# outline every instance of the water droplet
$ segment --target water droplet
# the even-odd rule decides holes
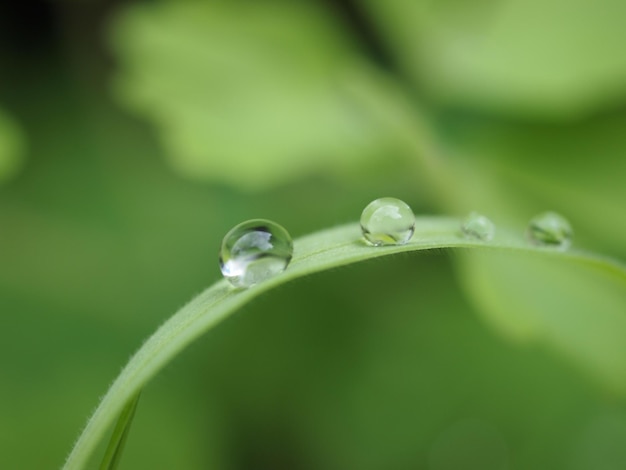
[[[375,199],[365,208],[361,216],[360,222],[363,235],[368,242],[375,246],[390,245],[399,245],[407,243],[410,239],[414,232],[415,224],[415,217],[410,207],[404,202],[398,199],[389,197]]]
[[[491,220],[485,216],[475,212],[471,212],[462,223],[461,230],[465,238],[486,241],[492,240],[495,234],[495,226]]]
[[[542,246],[548,246],[566,250],[571,244],[573,233],[570,223],[562,216],[553,212],[545,212],[534,217],[530,222],[527,231],[527,238],[534,244]]]
[[[290,235],[283,227],[271,221],[262,219],[254,219],[242,223],[236,226],[227,233],[222,242],[219,260],[220,268],[223,275],[233,286],[246,288],[264,281],[284,271],[292,258],[293,250],[293,243]]]

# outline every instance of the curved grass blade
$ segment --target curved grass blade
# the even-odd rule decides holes
[[[118,465],[129,433],[130,427],[136,411],[141,392],[139,392],[130,399],[122,411],[114,429],[112,434],[102,462],[100,466],[100,470],[115,470]]]
[[[609,259],[575,250],[561,251],[528,245],[522,237],[504,233],[501,229],[494,240],[488,243],[465,239],[459,234],[460,220],[448,217],[418,217],[413,238],[406,245],[375,247],[369,246],[362,240],[359,225],[354,223],[321,231],[294,241],[294,257],[289,267],[284,273],[246,290],[233,289],[225,280],[218,281],[197,296],[164,323],[143,345],[135,354],[114,382],[91,417],[65,463],[64,470],[79,470],[85,468],[96,447],[130,398],[139,392],[146,383],[193,341],[242,306],[261,294],[287,282],[316,272],[396,253],[447,248],[464,248],[506,252],[568,260],[584,268],[601,270],[626,287],[626,267],[620,263]]]

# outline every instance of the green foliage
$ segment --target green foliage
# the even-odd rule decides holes
[[[396,253],[443,248],[472,248],[482,251],[501,251],[507,254],[523,255],[523,261],[530,255],[547,258],[564,264],[557,283],[553,280],[544,285],[522,284],[530,290],[531,309],[520,308],[523,313],[534,312],[549,326],[575,325],[555,334],[557,343],[564,344],[568,352],[581,356],[588,362],[621,393],[626,393],[626,383],[620,372],[626,368],[626,345],[620,340],[625,320],[623,313],[626,307],[626,267],[606,259],[577,252],[531,247],[522,237],[504,233],[488,244],[465,239],[459,236],[460,221],[455,219],[422,217],[417,220],[415,233],[411,241],[404,245],[371,247],[362,240],[358,223],[323,231],[295,241],[293,262],[284,273],[246,290],[234,289],[226,280],[222,280],[205,290],[173,316],[154,333],[133,357],[103,399],[76,444],[65,465],[66,470],[83,468],[108,427],[125,406],[153,376],[194,340],[255,297],[290,280],[317,272],[348,264]],[[601,276],[599,286],[611,286],[602,292],[606,310],[601,319],[589,308],[593,298],[578,290],[553,293],[553,285],[572,286],[571,279],[563,279],[562,273],[572,269],[589,276]],[[511,261],[500,252],[497,261],[507,260],[507,269],[525,267],[519,260]],[[521,273],[523,283],[536,267],[531,264],[529,273]],[[496,288],[508,302],[509,290]],[[495,305],[497,311],[510,306],[505,301],[503,305]],[[566,312],[570,313],[565,323],[562,314]],[[587,329],[591,326],[595,330],[592,337]],[[564,310],[573,305],[575,310]],[[534,317],[527,322],[538,322]],[[582,288],[590,283],[582,282]]]
[[[421,220],[420,234],[440,223],[442,230],[399,250],[429,249],[338,269],[325,268],[391,252],[355,244],[295,261],[283,277],[251,291],[226,294],[223,303],[166,339],[163,350],[150,357],[156,340],[224,283],[218,283],[169,320],[131,362],[90,423],[69,462],[105,455],[104,465],[116,464],[128,429],[132,394],[174,357],[178,358],[147,386],[120,468],[248,469],[303,468],[378,470],[392,468],[531,468],[535,470],[600,470],[626,467],[625,319],[623,271],[626,232],[624,70],[624,1],[448,0],[408,1],[164,0],[81,5],[76,2],[47,2],[51,14],[34,21],[17,2],[6,2],[0,15],[0,99],[20,122],[0,114],[0,181],[13,180],[0,188],[0,347],[0,468],[51,468],[60,464],[94,403],[139,342],[187,298],[219,277],[216,252],[223,234],[242,220],[261,217],[278,221],[295,236],[355,220],[370,200],[390,195],[407,201]],[[529,247],[521,237],[530,218],[544,211],[557,211],[573,223],[574,251],[562,253]],[[497,239],[485,250],[458,237],[456,219],[474,209],[496,221]],[[298,239],[300,250],[332,247],[336,236],[358,241],[358,229],[353,224]],[[221,314],[229,318],[190,348],[185,346]],[[322,268],[325,273],[283,283]],[[582,248],[614,259],[585,255]],[[27,149],[20,129],[28,129]]]
[[[118,467],[129,432],[131,424],[135,414],[139,399],[141,393],[137,393],[134,397],[130,397],[125,406],[121,411],[120,415],[114,429],[100,467],[100,470],[114,470]]]
[[[383,2],[369,0],[362,2],[369,7],[398,58],[415,81],[427,87],[429,92],[448,105],[495,111],[513,116],[539,117],[543,119],[566,120],[585,115],[626,97],[626,58],[619,51],[626,38],[623,22],[626,11],[626,4],[620,0],[604,0],[593,2],[582,0],[509,0],[505,1],[483,0],[468,2],[461,0],[423,1],[395,0]]]
[[[626,289],[621,274],[607,272],[601,269],[579,269],[576,263],[554,261],[519,255],[506,257],[490,254],[480,256],[469,254],[465,260],[465,269],[460,269],[470,295],[475,297],[479,312],[501,332],[521,342],[541,341],[570,357],[586,369],[589,374],[598,378],[616,395],[624,395],[626,391],[626,361],[626,344],[623,340],[623,333],[626,329]]]
[[[198,2],[168,2],[133,7],[122,16],[114,29],[113,43],[124,67],[116,82],[116,91],[123,103],[156,123],[173,167],[188,177],[224,181],[246,188],[258,188],[281,183],[308,173],[353,169],[373,158],[379,160],[392,149],[389,134],[365,106],[346,91],[346,82],[368,73],[361,54],[324,9],[314,4],[277,1],[250,3],[220,1],[207,4]]]
[[[626,198],[626,187],[623,176],[626,172],[626,160],[620,157],[626,152],[626,139],[624,133],[626,118],[625,113],[611,113],[588,120],[564,125],[511,124],[487,119],[464,120],[452,118],[445,124],[449,132],[448,143],[458,157],[456,162],[464,177],[463,191],[472,195],[465,202],[465,209],[470,210],[474,204],[512,224],[524,223],[540,209],[548,207],[566,213],[576,228],[576,242],[589,246],[596,246],[622,257],[626,256],[626,219],[623,215]]]
[[[14,176],[21,165],[21,160],[23,156],[23,149],[24,143],[21,131],[13,120],[0,109],[0,183]]]

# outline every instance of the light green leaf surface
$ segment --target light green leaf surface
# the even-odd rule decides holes
[[[465,197],[461,201],[462,211],[478,207],[509,225],[519,221],[524,221],[548,207],[568,217],[575,228],[577,240],[582,245],[611,253],[623,258],[626,254],[626,217],[624,217],[626,205],[626,159],[622,158],[626,151],[626,113],[618,112],[577,123],[545,126],[496,122],[488,119],[459,120],[449,124],[448,143],[457,157],[454,162],[460,166],[459,184]]]
[[[351,224],[319,232],[296,240],[294,244],[294,258],[288,269],[282,274],[247,290],[235,290],[223,279],[200,294],[168,320],[147,340],[122,371],[100,403],[69,456],[64,468],[68,470],[83,469],[106,432],[125,405],[153,376],[192,342],[220,321],[257,296],[282,284],[306,275],[344,265],[397,253],[444,248],[473,248],[506,258],[511,254],[562,261],[572,269],[597,272],[626,292],[626,269],[622,264],[600,257],[573,250],[563,252],[529,246],[520,236],[508,235],[502,232],[489,244],[464,239],[459,234],[459,221],[453,218],[437,217],[418,217],[415,234],[410,242],[404,246],[370,247],[362,240],[358,224]],[[618,295],[596,307],[609,309],[607,318],[615,318],[615,332],[609,340],[620,337],[620,327],[626,315],[626,297]],[[615,364],[626,364],[626,340],[613,347],[620,348],[622,354],[610,360]],[[541,304],[530,306],[537,309],[551,308],[553,303]],[[568,293],[575,304],[579,288]],[[587,315],[595,316],[596,311],[588,311]],[[547,300],[543,292],[539,299]]]
[[[274,0],[266,2],[221,1],[208,3],[183,1],[136,5],[123,10],[111,31],[113,47],[121,65],[113,89],[122,103],[154,124],[173,168],[188,178],[226,182],[245,189],[255,189],[291,181],[306,174],[326,172],[345,172],[373,159],[389,158],[390,139],[388,131],[344,89],[346,82],[370,72],[363,65],[363,58],[342,30],[336,19],[319,4]]]
[[[480,0],[471,2],[460,0],[433,0],[427,1],[395,0],[386,1],[366,0],[373,16],[383,30],[396,55],[415,79],[447,104],[462,105],[517,115],[547,116],[560,119],[578,116],[626,98],[626,55],[621,52],[626,41],[626,30],[623,26],[626,15],[626,3],[621,0]]]
[[[0,183],[9,179],[16,174],[20,166],[23,155],[24,139],[21,131],[15,122],[0,109]]]
[[[581,269],[577,260],[531,256],[519,253],[511,253],[504,257],[492,252],[463,253],[460,266],[463,281],[471,298],[475,301],[479,312],[500,332],[520,342],[537,341],[560,352],[601,382],[607,390],[617,395],[624,395],[626,391],[626,285],[623,271],[612,273],[599,265]]]

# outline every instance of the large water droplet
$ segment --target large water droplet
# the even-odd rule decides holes
[[[485,216],[475,212],[471,212],[462,223],[461,228],[462,233],[466,238],[484,241],[488,241],[492,240],[495,234],[495,226],[491,220]]]
[[[293,242],[288,232],[281,226],[272,221],[261,219],[254,219],[242,223],[236,226],[227,233],[222,242],[219,259],[220,268],[223,275],[233,286],[246,288],[264,281],[284,271],[292,258],[293,250]]]
[[[527,231],[527,238],[534,244],[542,246],[548,246],[566,250],[571,244],[573,233],[570,223],[562,216],[553,212],[545,212],[534,217],[530,222]]]
[[[384,197],[372,201],[364,210],[361,216],[360,222],[363,235],[368,242],[375,246],[404,244],[408,242],[413,234],[415,226],[415,217],[410,207],[404,202],[398,199],[389,197]]]

